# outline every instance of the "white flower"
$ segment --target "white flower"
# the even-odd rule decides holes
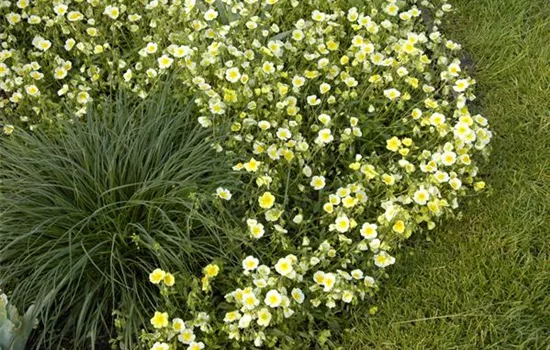
[[[318,133],[317,141],[322,144],[327,144],[333,141],[334,139],[330,129],[326,128],[325,129],[321,129]]]
[[[309,95],[311,96],[307,96],[306,101],[307,99],[307,103],[311,106],[315,106],[320,104],[321,102],[321,100],[315,95]]]
[[[448,70],[449,74],[455,77],[457,77],[461,71],[460,64],[458,63],[453,63],[449,65]]]
[[[385,251],[381,251],[381,252],[375,255],[374,257],[374,261],[376,266],[384,268],[395,263],[395,258],[391,256],[386,252]]]
[[[401,92],[398,90],[394,88],[389,89],[385,90],[384,91],[384,96],[393,101],[394,100],[395,100],[401,96]]]
[[[106,7],[103,13],[113,19],[117,19],[120,13],[120,12],[119,8],[115,6],[110,5]]]
[[[149,42],[146,46],[145,48],[145,52],[148,54],[152,54],[156,53],[158,49],[158,45],[157,44],[153,42]]]
[[[323,274],[323,279],[322,283],[324,287],[323,291],[327,292],[333,289],[334,286],[336,282],[336,275],[332,273],[327,273]]]
[[[445,172],[439,171],[437,171],[434,175],[435,179],[440,183],[443,183],[448,181],[449,179],[449,174]]]
[[[444,124],[446,119],[444,115],[440,113],[434,113],[430,116],[429,120],[432,125],[437,126]]]
[[[240,319],[238,325],[238,327],[242,329],[244,328],[248,328],[252,320],[252,318],[250,314],[244,314]]]
[[[312,169],[308,166],[307,165],[302,169],[302,173],[307,177],[311,177],[312,173]]]
[[[169,350],[169,345],[167,343],[161,342],[155,342],[153,346],[152,345],[151,350]]]
[[[54,71],[54,78],[60,80],[58,79],[62,79],[66,77],[68,72],[67,71],[67,70],[62,67],[57,67]]]
[[[125,81],[125,82],[129,82],[132,78],[133,77],[133,73],[131,69],[128,69],[123,75],[123,77]]]
[[[212,126],[212,119],[208,117],[204,116],[202,116],[198,118],[198,121],[201,126],[205,128]]]
[[[130,22],[134,22],[139,21],[142,17],[138,14],[130,14],[129,16],[128,14],[128,19]]]
[[[193,52],[192,51],[190,47],[185,45],[181,45],[174,48],[172,55],[177,58],[181,58],[189,55]]]
[[[312,18],[314,21],[321,22],[325,20],[326,16],[326,14],[317,10],[314,10],[312,13]]]
[[[352,291],[350,291],[347,290],[342,293],[342,301],[349,303],[353,300],[353,297],[354,295]]]
[[[14,126],[10,124],[7,124],[3,126],[2,130],[5,135],[11,135],[15,129],[15,127]],[[22,119],[23,121],[23,118]]]
[[[252,256],[247,256],[242,262],[243,269],[247,271],[251,271],[255,270],[258,266],[259,264],[259,260],[256,258]]]
[[[29,85],[25,87],[25,91],[26,91],[28,95],[32,96],[36,96],[40,95],[40,90],[35,86],[37,85]]]
[[[241,318],[242,315],[237,311],[230,311],[232,312],[228,312],[225,314],[224,321],[226,323],[230,323],[235,321]]]
[[[290,276],[294,270],[293,269],[292,262],[289,258],[285,257],[287,258],[280,258],[275,266],[276,271],[281,275],[284,276]]]
[[[294,76],[292,80],[292,83],[295,88],[299,88],[303,86],[305,84],[306,80],[304,77],[298,76]]]
[[[70,51],[71,51],[74,46],[76,43],[76,41],[75,40],[71,38],[72,39],[67,39],[64,46],[65,50]]]
[[[72,11],[67,14],[67,18],[68,20],[73,22],[75,21],[79,21],[83,19],[84,17],[81,12],[76,11]]]
[[[187,350],[201,350],[205,348],[205,344],[202,342],[191,342],[188,347]]]
[[[430,198],[430,195],[428,191],[424,189],[418,189],[414,194],[413,199],[417,204],[421,205],[425,205]]]
[[[343,233],[347,232],[349,230],[350,226],[350,222],[347,216],[345,215],[338,217],[335,221],[335,228],[338,232]]]
[[[163,55],[157,59],[158,63],[160,69],[166,69],[168,68],[172,65],[173,61],[174,60],[167,55]]]
[[[358,85],[358,81],[353,77],[347,77],[344,82],[345,82],[346,85],[351,88],[354,87],[356,87]]]
[[[257,298],[255,294],[251,292],[246,292],[248,293],[243,293],[242,299],[242,303],[245,308],[249,310],[251,310],[258,306],[260,301]]]
[[[357,280],[363,279],[364,274],[362,273],[364,272],[359,269],[354,269],[356,270],[351,271],[351,276],[355,279],[359,279]]]
[[[5,63],[0,62],[0,77],[3,77],[9,74],[10,73],[10,69],[8,67]]]
[[[268,130],[271,126],[271,124],[267,121],[263,120],[259,122],[258,123],[258,127],[262,130]]]
[[[267,327],[269,324],[271,320],[272,316],[268,309],[266,308],[261,308],[263,309],[259,310],[257,315],[258,317],[257,321],[258,325],[262,326],[263,327]]]
[[[373,287],[375,285],[375,281],[373,277],[369,276],[367,276],[364,278],[364,282],[365,286],[369,287]]]
[[[36,45],[39,50],[44,51],[44,52],[48,50],[52,45],[51,41],[41,38],[40,37],[41,41],[40,39],[37,45]]]
[[[294,314],[294,310],[293,310],[289,308],[284,308],[283,310],[283,314],[285,318],[289,318]]]
[[[470,85],[468,80],[466,79],[459,79],[461,80],[457,80],[453,88],[454,91],[459,92],[464,92],[469,86]]]
[[[378,228],[376,224],[364,223],[361,228],[360,230],[360,234],[366,239],[373,239],[377,237],[377,228]]]
[[[296,224],[298,224],[302,223],[303,219],[303,215],[301,214],[299,214],[295,216],[292,221]]]
[[[226,113],[225,112],[226,105],[221,101],[216,99],[217,100],[214,100],[209,103],[210,109],[210,111],[214,114],[218,114],[218,115]]]
[[[213,9],[209,9],[209,10],[205,12],[204,17],[205,20],[207,21],[211,21],[217,18],[218,17],[218,13],[217,11]]]
[[[77,94],[77,101],[81,104],[85,104],[91,100],[89,93],[85,91],[82,91]]]
[[[372,239],[369,243],[369,246],[372,251],[376,252],[380,248],[381,242],[378,238],[374,238],[376,239]]]
[[[327,83],[322,83],[320,86],[320,92],[321,94],[325,94],[331,90],[331,86]]]
[[[279,128],[276,134],[277,134],[277,137],[282,140],[287,140],[291,138],[292,136],[292,135],[289,129],[285,128]]]
[[[234,83],[238,82],[241,76],[241,75],[238,68],[234,67],[227,70],[226,71],[225,78],[230,82]]]
[[[255,220],[248,220],[247,222],[249,227],[250,233],[253,238],[259,239],[259,238],[263,237],[263,236],[265,232],[263,224],[259,223]]]
[[[189,344],[194,341],[196,337],[192,329],[190,328],[186,328],[178,335],[178,339],[181,343],[188,344]]]
[[[228,201],[231,199],[232,195],[228,189],[225,189],[221,187],[218,187],[216,191],[218,197]]]
[[[324,188],[326,184],[324,176],[313,176],[311,181],[310,184],[315,190],[320,190]]]
[[[332,118],[328,115],[323,113],[319,115],[318,119],[322,124],[327,125],[330,123],[331,119]]]
[[[264,300],[265,304],[272,308],[276,308],[280,306],[282,301],[282,298],[280,294],[277,290],[273,289],[268,292]]]
[[[457,190],[461,188],[462,186],[462,181],[460,179],[456,178],[453,178],[449,180],[449,182],[450,186],[455,190]]]
[[[297,288],[294,288],[291,293],[292,297],[298,304],[302,304],[305,298],[305,296],[301,289]]]
[[[447,151],[449,152],[444,152],[441,156],[441,161],[443,165],[449,166],[453,165],[456,161],[457,156],[455,155],[457,154],[451,151]]]
[[[67,11],[68,10],[68,6],[66,4],[62,4],[62,3],[54,6],[54,12],[58,15],[64,15]]]
[[[172,321],[172,329],[176,332],[180,333],[186,328],[185,323],[181,318],[174,318]]]
[[[196,6],[196,0],[185,0],[184,3],[185,9],[187,14],[188,13]]]
[[[271,74],[275,72],[275,67],[273,63],[269,61],[263,63],[262,68],[263,72],[267,74]]]

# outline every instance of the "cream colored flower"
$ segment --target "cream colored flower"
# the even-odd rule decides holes
[[[288,258],[280,258],[275,266],[276,271],[281,275],[284,276],[290,276],[294,270],[293,271],[293,266],[292,261]]]
[[[273,196],[269,191],[265,191],[258,199],[259,204],[261,208],[268,209],[272,207],[274,205],[275,201],[275,196]]]
[[[345,215],[342,215],[335,220],[335,229],[339,232],[344,233],[348,231],[350,227],[350,222],[349,218]]]
[[[109,5],[105,7],[104,14],[113,19],[117,19],[119,17],[120,13],[120,9],[116,6]]]
[[[384,91],[384,96],[386,96],[389,100],[393,100],[392,101],[397,99],[401,96],[401,92],[398,90],[394,88],[389,89],[385,90]]]
[[[234,67],[227,70],[226,71],[225,78],[230,82],[235,83],[239,81],[241,77],[241,75],[238,68]]]
[[[217,11],[213,9],[210,9],[206,11],[204,15],[204,19],[207,21],[211,21],[217,18],[218,17],[218,13]]]
[[[383,251],[374,256],[374,261],[376,266],[384,268],[395,263],[395,258],[391,256],[387,253]]]
[[[149,278],[150,282],[154,284],[158,284],[162,281],[163,281],[166,275],[166,272],[161,269],[158,268],[149,274]]]
[[[152,345],[151,350],[169,350],[169,345],[167,343],[161,342],[155,342],[153,346]]]
[[[258,317],[257,321],[258,325],[263,326],[261,327],[266,327],[269,325],[272,318],[272,316],[268,309],[266,308],[262,308],[262,309],[258,311],[257,316]]]
[[[297,288],[294,288],[291,293],[292,297],[298,304],[302,304],[305,299],[305,296],[301,289]]]
[[[164,312],[163,313],[156,311],[153,318],[151,318],[150,322],[153,326],[154,328],[158,329],[163,328],[168,326],[168,313]]]
[[[314,176],[311,181],[310,184],[315,190],[320,190],[324,188],[326,184],[325,177],[323,176]]]
[[[259,260],[256,258],[252,256],[247,256],[242,262],[243,269],[247,271],[251,271],[255,270],[258,266],[259,264]]]
[[[83,19],[84,18],[83,14],[77,11],[72,11],[67,14],[67,19],[72,22],[77,21],[79,21]]]
[[[219,198],[229,201],[232,197],[232,195],[230,191],[221,187],[219,187],[218,189],[217,187],[216,194],[217,194]]]
[[[276,308],[280,306],[282,301],[282,297],[278,291],[273,289],[268,292],[265,297],[264,302],[266,305],[272,308]]]
[[[361,235],[366,239],[373,239],[377,237],[377,230],[378,226],[376,224],[364,223],[361,228],[360,231]]]
[[[165,69],[169,68],[172,64],[173,63],[173,59],[166,55],[163,55],[157,59],[158,63],[160,69]]]

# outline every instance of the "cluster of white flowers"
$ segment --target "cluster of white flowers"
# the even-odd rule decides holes
[[[7,116],[25,123],[47,118],[62,102],[72,106],[77,114],[84,114],[86,104],[113,86],[127,86],[143,98],[154,83],[171,70],[189,95],[195,96],[200,126],[216,129],[230,125],[231,137],[214,147],[241,159],[234,167],[250,184],[247,189],[219,188],[215,194],[226,203],[251,203],[242,222],[258,251],[265,247],[281,255],[260,259],[243,255],[242,271],[227,271],[217,278],[231,278],[241,284],[225,298],[235,309],[225,314],[222,329],[232,339],[263,344],[268,329],[309,308],[361,302],[378,287],[378,280],[395,261],[392,252],[400,241],[421,230],[434,228],[441,218],[455,214],[461,197],[484,188],[484,182],[475,180],[478,170],[475,161],[485,154],[492,135],[485,118],[471,113],[466,102],[476,99],[471,89],[475,84],[457,58],[461,45],[445,38],[438,28],[445,13],[453,10],[446,0],[368,1],[351,8],[348,1],[298,0],[184,0],[118,1],[108,4],[95,0],[22,2],[0,1],[0,13],[4,14],[0,60],[0,108]],[[431,23],[424,23],[423,11],[430,11]],[[11,123],[3,132],[13,132]]]
[[[256,328],[268,327],[273,313],[289,317],[295,310],[288,291],[299,290],[313,308],[323,304],[332,309],[338,302],[358,302],[371,293],[382,270],[396,261],[390,252],[400,240],[423,228],[433,229],[441,216],[449,215],[459,206],[458,199],[469,191],[483,189],[484,183],[474,181],[478,169],[471,158],[483,153],[492,136],[484,117],[470,114],[466,102],[475,98],[469,87],[476,82],[464,73],[456,56],[460,47],[437,31],[438,18],[452,8],[446,3],[437,11],[433,29],[429,32],[420,27],[422,11],[413,3],[388,1],[381,7],[350,8],[324,12],[312,6],[310,16],[298,19],[291,25],[274,21],[278,14],[262,19],[253,1],[235,2],[230,11],[239,15],[229,28],[218,22],[207,24],[215,29],[213,37],[192,78],[196,91],[203,94],[196,101],[201,108],[201,125],[211,128],[232,121],[233,138],[218,147],[243,158],[233,169],[248,172],[257,188],[258,206],[250,208],[247,222],[251,238],[285,247],[292,246],[301,253],[286,258],[292,273],[269,275],[270,268],[264,264],[255,273],[244,267],[250,283],[228,294],[227,300],[239,307],[226,318],[231,336],[236,339],[256,322]],[[281,296],[281,308],[273,308],[266,293]],[[277,272],[278,256],[270,262]],[[261,27],[262,39],[255,33]],[[264,336],[256,332],[256,340]]]

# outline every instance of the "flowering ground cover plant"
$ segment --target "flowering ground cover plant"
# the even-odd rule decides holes
[[[484,117],[470,113],[466,102],[475,99],[472,89],[476,82],[466,74],[459,58],[460,45],[445,38],[438,28],[444,15],[453,9],[446,1],[354,1],[292,0],[122,1],[106,4],[96,0],[46,3],[21,1],[2,5],[7,29],[2,33],[3,49],[0,55],[0,88],[5,92],[0,106],[9,120],[3,131],[9,134],[19,125],[53,122],[64,115],[51,113],[65,103],[79,115],[85,114],[87,104],[111,90],[124,85],[142,97],[170,72],[182,88],[173,94],[193,96],[198,111],[197,122],[216,136],[230,123],[230,136],[214,144],[215,149],[237,160],[230,170],[240,172],[242,185],[236,188],[219,187],[214,195],[230,211],[239,214],[240,228],[250,238],[241,246],[241,267],[213,260],[201,276],[181,276],[184,286],[178,287],[178,272],[166,266],[151,272],[150,282],[160,285],[167,304],[159,306],[151,321],[152,331],[141,335],[143,344],[157,350],[181,347],[193,350],[227,345],[292,347],[301,331],[321,345],[327,343],[328,333],[315,333],[312,325],[343,314],[352,305],[365,302],[378,289],[388,267],[395,263],[394,250],[411,234],[433,229],[442,219],[454,216],[462,198],[484,188],[484,182],[476,180],[479,160],[487,154],[492,134]]]

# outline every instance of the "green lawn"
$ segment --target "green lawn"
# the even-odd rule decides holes
[[[491,186],[491,194],[471,203],[464,211],[464,219],[430,234],[432,242],[419,237],[400,256],[377,300],[379,313],[371,318],[366,310],[355,313],[357,327],[346,339],[345,349],[550,349],[550,2],[546,0],[454,0],[459,11],[454,24],[446,27],[446,34],[462,44],[474,63],[473,75],[476,80],[480,107],[496,133],[491,161],[483,169],[486,182]]]

